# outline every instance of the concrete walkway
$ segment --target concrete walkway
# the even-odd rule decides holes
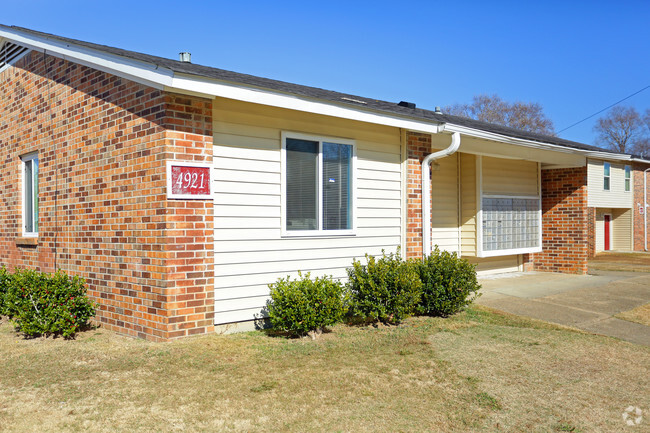
[[[650,273],[634,272],[621,272],[593,270],[591,275],[584,276],[548,273],[526,273],[504,274],[480,278],[482,296],[475,302],[498,310],[577,328],[590,332],[614,337],[635,343],[650,346],[650,327],[612,317],[617,314],[650,302]]]

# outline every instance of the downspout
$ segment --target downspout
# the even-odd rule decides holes
[[[459,132],[453,132],[451,143],[449,147],[440,151],[427,155],[422,162],[421,170],[422,176],[421,180],[422,184],[422,221],[423,257],[429,256],[431,249],[431,183],[430,179],[431,175],[430,164],[437,159],[453,154],[458,150],[461,141]]]
[[[643,248],[648,252],[648,171],[650,171],[650,168],[646,168],[643,172]]]

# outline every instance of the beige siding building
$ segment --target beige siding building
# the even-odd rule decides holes
[[[587,169],[588,181],[588,205],[594,219],[593,247],[595,253],[606,251],[633,251],[633,229],[634,185],[633,172],[630,163],[624,163],[613,160],[588,159]]]

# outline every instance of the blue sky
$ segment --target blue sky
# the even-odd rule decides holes
[[[137,1],[28,1],[5,2],[0,22],[69,37],[176,59],[179,51],[190,51],[194,63],[391,101],[407,100],[424,108],[469,102],[474,94],[496,94],[509,101],[540,102],[558,131],[645,87],[650,84],[650,1],[493,1],[320,1]],[[594,145],[593,126],[598,116],[560,134],[564,138]],[[650,107],[650,88],[624,102],[642,111]]]

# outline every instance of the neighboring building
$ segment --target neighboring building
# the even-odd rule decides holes
[[[344,278],[353,259],[401,247],[406,257],[419,257],[436,245],[476,262],[480,273],[528,270],[584,273],[590,250],[588,160],[643,164],[627,155],[613,154],[591,146],[416,108],[412,103],[392,103],[225,71],[55,36],[21,28],[0,26],[0,188],[1,192],[0,264],[51,271],[58,269],[86,278],[90,296],[99,301],[98,321],[109,329],[143,338],[161,340],[252,325],[252,319],[262,316],[270,282],[299,271]],[[447,148],[447,154],[433,161],[431,218],[422,218],[428,202],[422,199],[422,162],[426,155]],[[614,223],[632,208],[603,201],[592,206],[611,209]]]
[[[650,164],[639,158],[631,158],[627,155],[609,155],[608,159],[588,159],[588,205],[590,232],[590,256],[605,251],[643,251],[647,249],[646,242],[647,230],[643,229],[646,219],[645,215],[647,202],[644,198],[644,175],[644,171]]]

